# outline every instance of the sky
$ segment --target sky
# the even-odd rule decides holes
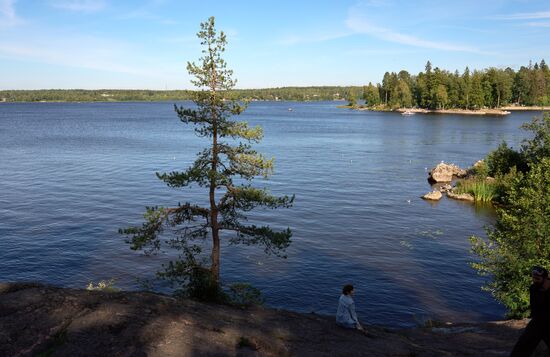
[[[186,67],[188,61],[197,61],[201,54],[200,43],[196,36],[200,24],[213,15],[216,19],[216,27],[227,34],[228,44],[225,57],[237,80],[237,88],[260,88],[290,86],[346,85],[362,85],[381,81],[384,72],[405,69],[414,74],[422,71],[428,59],[436,67],[449,70],[480,69],[491,67],[518,69],[529,62],[550,61],[550,0],[419,0],[411,1],[389,0],[289,1],[285,0],[227,1],[199,0],[0,0],[0,89],[193,89]]]

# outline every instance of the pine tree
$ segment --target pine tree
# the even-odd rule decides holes
[[[174,107],[182,123],[194,125],[196,135],[209,141],[208,147],[198,154],[194,163],[184,171],[157,174],[158,178],[166,183],[169,187],[178,188],[194,186],[204,190],[209,203],[206,207],[188,202],[171,208],[159,207],[148,207],[144,216],[145,220],[142,226],[122,229],[121,233],[127,235],[132,249],[154,252],[160,249],[169,235],[167,245],[180,251],[179,258],[169,263],[159,275],[176,282],[189,289],[196,288],[198,283],[205,283],[210,291],[219,291],[220,282],[221,230],[228,231],[223,237],[229,244],[262,245],[266,253],[281,256],[290,243],[291,230],[275,231],[268,226],[247,225],[246,213],[260,206],[270,208],[291,207],[294,197],[274,197],[264,189],[254,188],[251,183],[254,178],[260,176],[268,177],[273,172],[273,159],[269,160],[252,149],[251,144],[262,140],[263,132],[261,127],[249,127],[247,123],[233,120],[233,116],[242,113],[246,106],[232,100],[226,100],[227,91],[234,87],[235,81],[222,56],[227,42],[224,32],[216,33],[214,16],[203,22],[197,35],[201,42],[203,55],[197,64],[188,62],[187,70],[194,78],[191,82],[199,89],[195,94],[196,108]],[[202,252],[205,246],[211,250],[209,268]],[[212,243],[206,244],[206,238],[210,238]],[[235,183],[237,177],[242,184]]]

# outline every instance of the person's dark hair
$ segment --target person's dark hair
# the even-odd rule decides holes
[[[350,292],[354,290],[354,289],[353,285],[349,284],[348,284],[343,287],[342,292],[344,295],[348,295]]]
[[[532,274],[538,276],[542,276],[540,277],[547,278],[548,276],[548,271],[546,268],[538,266],[534,266],[532,269]]]

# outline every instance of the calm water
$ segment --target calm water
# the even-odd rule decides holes
[[[417,198],[430,189],[426,170],[442,160],[468,167],[504,139],[516,147],[526,134],[517,128],[534,113],[515,113],[505,118],[417,115],[408,118],[392,113],[358,112],[335,108],[336,103],[253,103],[241,119],[264,126],[265,139],[257,148],[269,156],[276,156],[276,171],[271,181],[259,183],[279,194],[296,194],[296,205],[290,210],[256,212],[252,218],[271,222],[276,227],[291,227],[295,234],[286,260],[265,256],[259,248],[224,247],[222,259],[223,281],[248,281],[261,288],[271,306],[299,311],[332,314],[342,285],[351,281],[356,287],[356,302],[360,318],[365,322],[393,326],[408,326],[424,318],[463,320],[501,319],[504,309],[488,294],[480,290],[483,280],[467,265],[470,260],[468,236],[483,233],[483,226],[493,223],[492,210],[445,199],[434,205]],[[130,250],[116,229],[140,223],[145,205],[172,205],[189,200],[205,200],[196,190],[171,190],[155,177],[154,172],[186,168],[204,144],[174,115],[172,103],[68,103],[0,104],[0,281],[30,280],[82,288],[90,281],[115,278],[119,287],[137,289],[136,277],[150,278],[171,253],[149,258]]]

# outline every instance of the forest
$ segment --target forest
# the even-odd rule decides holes
[[[550,105],[550,69],[542,59],[541,62],[522,67],[516,72],[510,67],[503,69],[492,67],[487,69],[470,71],[467,66],[461,74],[457,71],[451,72],[435,67],[428,61],[423,72],[413,75],[405,70],[398,72],[386,72],[383,77],[382,82],[375,85],[370,83],[363,88],[363,97],[368,107],[383,106],[391,108],[416,107],[430,109],[439,109],[458,108],[467,109],[498,108],[509,105],[530,106],[541,106]],[[352,104],[356,96],[350,95],[347,100]]]
[[[544,59],[539,62],[522,66],[516,71],[509,67],[504,69],[492,67],[481,70],[470,70],[467,66],[461,74],[458,70],[453,72],[435,67],[428,61],[423,72],[414,75],[405,70],[385,73],[381,83],[370,83],[364,86],[329,86],[289,87],[254,89],[233,89],[228,91],[225,96],[228,100],[307,101],[332,100],[347,100],[352,104],[362,99],[368,107],[400,108],[407,107],[414,107],[430,109],[441,109],[458,108],[467,109],[496,108],[509,105],[530,106],[550,106],[550,70]],[[93,90],[73,89],[46,89],[42,90],[0,90],[0,102],[74,102],[145,101],[176,101],[193,99],[193,90],[128,90],[106,89]]]
[[[167,101],[190,100],[194,98],[192,90],[120,90],[114,89],[94,90],[72,89],[67,90],[53,89],[46,90],[6,90],[0,91],[0,102],[37,102],[41,101],[52,102],[84,102],[133,101]],[[321,86],[323,87],[290,87],[259,89],[231,89],[225,97],[230,100],[262,100],[275,101],[279,100],[290,101],[344,100],[351,93],[361,94],[362,87]]]

